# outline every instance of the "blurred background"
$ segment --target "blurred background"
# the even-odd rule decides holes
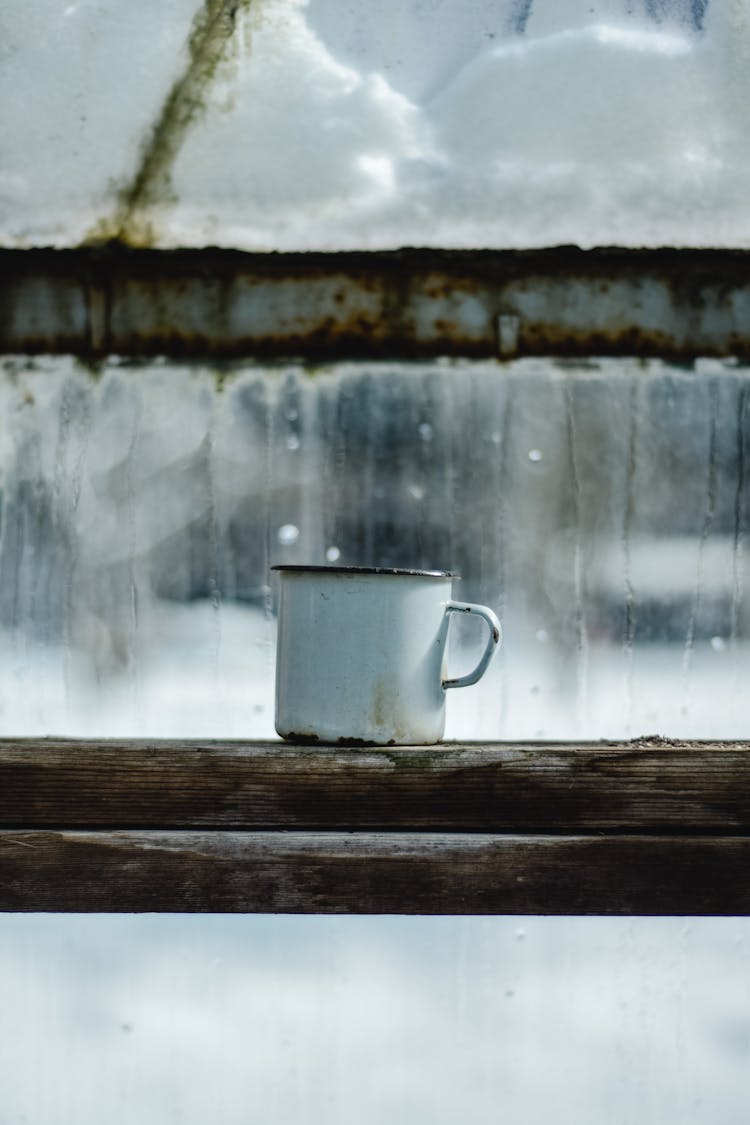
[[[750,371],[730,362],[702,361],[689,368],[635,360],[397,363],[190,366],[167,362],[105,362],[94,374],[67,358],[13,358],[4,363],[0,425],[2,528],[0,543],[0,641],[6,673],[0,686],[0,720],[6,733],[231,737],[272,737],[276,589],[268,567],[278,562],[450,569],[461,576],[456,596],[493,605],[505,623],[505,645],[484,683],[450,698],[448,737],[493,739],[666,737],[744,737],[750,713],[745,681],[750,649],[749,489]],[[453,664],[470,666],[482,639],[467,621],[453,631]]]

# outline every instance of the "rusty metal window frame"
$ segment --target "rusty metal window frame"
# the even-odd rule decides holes
[[[525,356],[650,356],[683,363],[702,357],[750,358],[750,251],[738,250],[579,248],[567,247],[522,251],[444,251],[424,249],[353,253],[248,253],[222,249],[136,250],[115,242],[92,248],[0,250],[0,351],[73,355],[93,361],[112,353],[133,357],[161,356],[202,359],[300,357],[316,361],[354,358],[403,359],[445,356],[510,359]]]

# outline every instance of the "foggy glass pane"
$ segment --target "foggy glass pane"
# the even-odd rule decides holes
[[[249,249],[372,248],[407,245],[508,247],[565,244],[748,246],[750,236],[749,171],[750,17],[744,0],[390,0],[374,4],[361,0],[169,0],[168,4],[87,0],[66,4],[27,0],[1,16],[0,97],[8,112],[2,125],[3,165],[0,175],[0,242],[13,245],[66,244],[115,238],[137,244],[169,246],[215,244]]]
[[[0,129],[0,241],[5,244],[43,245],[76,243],[97,235],[97,225],[116,209],[118,195],[138,165],[141,147],[184,63],[183,52],[196,5],[195,0],[165,0],[156,7],[140,2],[122,4],[115,0],[24,0],[21,4],[3,5],[0,14],[0,104],[4,107]]]
[[[750,711],[745,682],[750,652],[750,489],[750,369],[736,364],[703,361],[690,368],[626,360],[338,364],[325,366],[235,364],[214,370],[202,365],[105,363],[95,374],[66,359],[6,359],[0,390],[0,648],[5,674],[0,684],[0,724],[5,734],[56,734],[272,737],[276,597],[272,563],[372,565],[452,570],[462,575],[455,596],[495,607],[504,624],[504,646],[483,682],[449,698],[447,738],[745,737]],[[458,675],[473,665],[481,639],[473,621],[453,622],[450,664]]]
[[[506,1119],[517,1125],[592,1125],[674,1121],[684,1125],[745,1125],[750,1054],[749,926],[747,920],[477,918],[59,917],[39,918],[5,917],[0,933],[4,1025],[0,1034],[0,1081],[4,1120],[45,1125],[100,1123],[103,1105],[112,1124],[180,1122],[184,1125],[307,1122],[415,1125],[485,1125]]]

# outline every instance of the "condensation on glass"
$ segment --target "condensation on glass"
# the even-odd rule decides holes
[[[0,1051],[0,1082],[6,1121],[56,1125],[62,1120],[88,1125],[101,1121],[102,1103],[114,1125],[179,1121],[185,1125],[306,1122],[315,1125],[394,1122],[398,1125],[489,1125],[504,1117],[519,1125],[598,1125],[603,1122],[678,1121],[683,1125],[742,1125],[746,1115],[750,996],[747,973],[750,933],[746,920],[479,919],[365,918],[58,917],[43,920],[20,916],[4,920],[0,933],[4,1012],[14,1020]]]
[[[450,702],[448,736],[461,738],[744,737],[750,714],[744,674],[750,653],[750,370],[737,364],[702,361],[691,369],[634,361],[384,364],[188,367],[165,363],[105,363],[95,376],[69,359],[5,360],[1,416],[0,638],[9,672],[2,686],[3,728],[9,733],[165,734],[264,737],[271,735],[276,593],[268,567],[277,562],[448,569],[463,576],[456,596],[494,606],[503,620],[506,644],[484,682]],[[476,635],[458,627],[452,660],[458,672],[473,662]]]
[[[1,22],[0,97],[5,107],[3,168],[0,177],[0,242],[13,245],[66,245],[112,239],[158,246],[217,244],[247,249],[360,249],[414,245],[454,247],[528,247],[560,244],[748,246],[750,210],[747,192],[750,128],[750,16],[746,0],[382,0],[377,5],[360,0],[169,0],[164,4],[29,0]]]

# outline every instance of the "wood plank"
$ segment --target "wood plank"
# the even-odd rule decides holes
[[[750,914],[750,838],[574,837],[356,833],[83,833],[1,832],[0,837],[0,910],[9,911],[363,913],[444,914],[633,914],[683,915]]]
[[[297,746],[283,743],[21,740],[0,741],[0,828],[188,828],[549,833],[586,834],[609,832],[738,835],[750,833],[750,743],[689,744],[650,740],[616,744],[445,744],[435,747],[372,749]]]

